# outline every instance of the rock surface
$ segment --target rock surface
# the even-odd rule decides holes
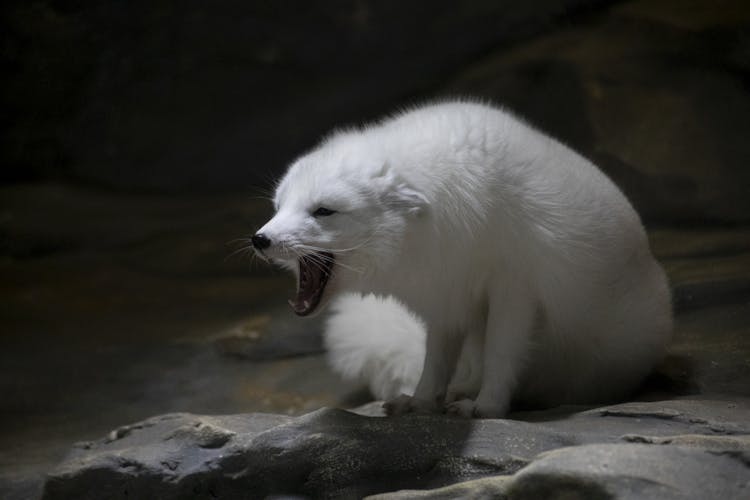
[[[477,498],[503,498],[521,500],[568,498],[581,499],[714,499],[745,499],[749,490],[747,455],[749,443],[745,438],[742,452],[721,450],[717,452],[707,449],[679,446],[656,447],[637,444],[599,444],[565,448],[544,453],[536,460],[513,476],[498,476],[469,481],[430,491],[411,490],[373,496],[372,499],[434,499]]]
[[[383,498],[439,498],[504,496],[508,498],[746,498],[750,488],[750,401],[680,400],[631,403],[586,410],[515,414],[516,419],[468,420],[439,416],[376,417],[377,407],[370,405],[358,413],[325,408],[297,418],[264,414],[211,416],[172,413],[117,429],[100,441],[79,443],[64,462],[51,472],[44,490],[44,499],[91,498],[262,498],[269,495],[299,495],[318,498],[356,498],[388,492]]]

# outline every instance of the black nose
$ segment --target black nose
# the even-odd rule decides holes
[[[271,245],[271,240],[261,233],[257,233],[251,237],[251,241],[255,249],[262,250],[267,248]]]

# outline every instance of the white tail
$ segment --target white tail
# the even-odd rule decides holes
[[[345,294],[335,300],[331,307],[332,313],[325,325],[324,340],[328,353],[328,361],[333,370],[346,379],[366,383],[376,399],[389,400],[401,394],[412,395],[420,377],[424,360],[425,344],[425,328],[424,323],[392,297],[383,298],[370,295]]]

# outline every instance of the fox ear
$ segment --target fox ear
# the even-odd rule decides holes
[[[371,170],[373,181],[381,184],[384,194],[383,198],[386,204],[396,209],[407,211],[409,213],[418,213],[428,205],[428,200],[422,193],[411,187],[396,174],[387,162],[373,164]]]
[[[373,180],[382,179],[389,179],[392,177],[392,173],[390,167],[388,163],[384,161],[373,161],[373,162],[365,166],[365,170]]]
[[[404,210],[410,213],[419,213],[428,206],[428,200],[422,193],[412,188],[405,183],[399,182],[391,187],[386,194],[385,200],[388,205],[394,208]]]

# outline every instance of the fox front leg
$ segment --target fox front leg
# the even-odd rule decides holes
[[[465,399],[474,399],[477,395],[481,386],[482,374],[484,331],[486,324],[486,317],[481,326],[470,329],[464,340],[453,378],[448,386],[445,401],[446,405]],[[448,413],[455,413],[448,405]]]
[[[498,293],[490,303],[482,352],[482,378],[479,392],[475,399],[463,399],[450,403],[447,408],[448,413],[465,417],[492,418],[503,417],[508,412],[512,396],[518,384],[531,343],[531,339],[534,326],[535,310],[534,303],[526,293]]]
[[[430,330],[427,335],[425,360],[422,374],[413,396],[402,395],[385,403],[384,408],[388,415],[398,415],[406,413],[437,413],[442,412],[448,384],[454,371],[461,344],[461,337],[455,334],[437,333],[441,330]]]
[[[503,417],[508,412],[512,396],[518,384],[531,344],[532,333],[534,326],[535,310],[533,302],[522,296],[517,296],[512,299],[503,300],[502,304],[491,304],[485,341],[483,376],[481,388],[475,401],[474,416],[482,418],[494,418]]]

